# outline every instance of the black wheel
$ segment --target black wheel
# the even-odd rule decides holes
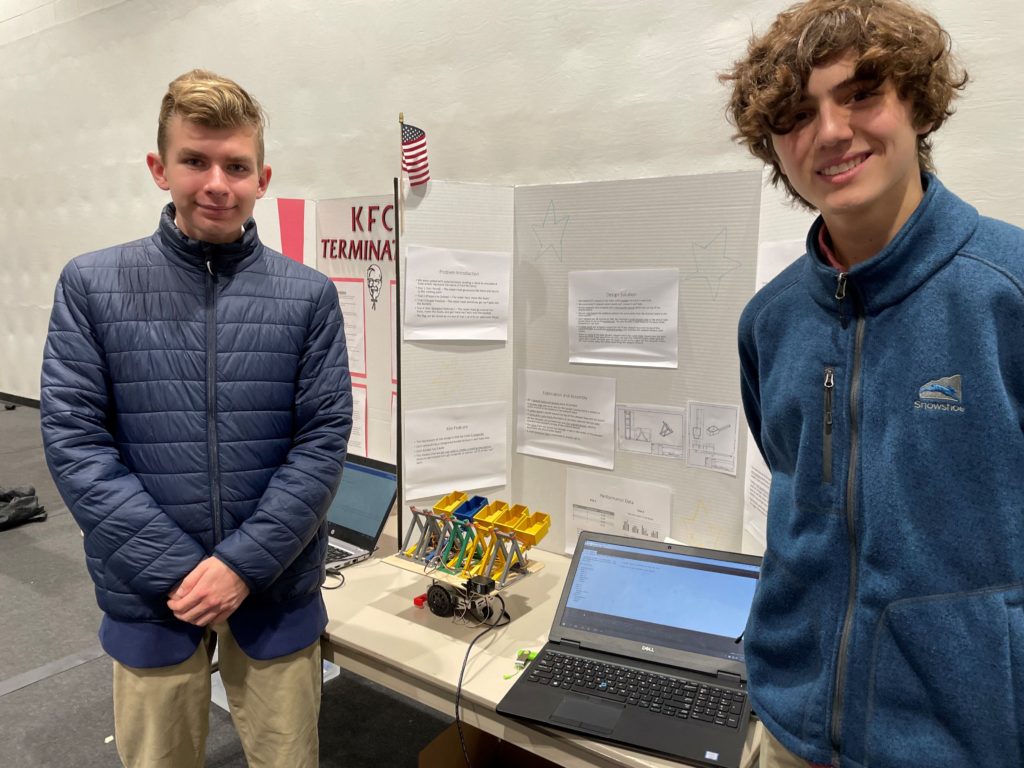
[[[457,596],[455,589],[451,586],[440,582],[436,582],[428,588],[427,597],[427,603],[432,613],[438,616],[445,617],[450,617],[454,615]]]

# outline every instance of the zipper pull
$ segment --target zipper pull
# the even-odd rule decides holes
[[[825,406],[825,423],[826,433],[831,433],[833,421],[833,408],[834,368],[826,368],[824,382]]]
[[[846,310],[847,280],[848,276],[848,272],[840,272],[837,276],[837,288],[834,296],[839,305],[838,312],[842,328],[845,330],[848,326],[849,322],[849,316]]]
[[[840,302],[844,300],[846,296],[846,286],[848,273],[844,272],[840,272],[837,276],[837,288],[835,294],[835,299]]]
[[[201,249],[208,273],[213,277],[216,278],[212,263],[214,256],[213,247],[209,244],[203,243]]]

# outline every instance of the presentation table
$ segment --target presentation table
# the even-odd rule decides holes
[[[344,586],[323,592],[329,619],[325,632],[324,657],[342,667],[453,717],[456,687],[468,644],[483,630],[475,620],[459,621],[434,615],[426,605],[417,608],[413,599],[425,593],[433,581],[428,573],[414,573],[386,562],[384,557],[397,551],[393,517],[376,556],[366,562],[344,569]],[[498,715],[494,709],[514,681],[504,677],[515,671],[515,655],[519,649],[539,650],[546,641],[570,560],[565,556],[533,549],[528,557],[544,566],[500,591],[512,620],[509,625],[491,630],[473,645],[464,674],[460,704],[462,721],[567,768],[626,766],[633,768],[676,768],[682,763],[648,755],[566,732],[532,726]],[[743,766],[755,765],[761,725],[755,722],[748,731]]]

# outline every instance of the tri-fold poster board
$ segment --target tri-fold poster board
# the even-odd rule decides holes
[[[513,187],[437,181],[405,190],[398,213],[390,195],[328,200],[261,200],[255,215],[264,241],[331,277],[346,319],[355,417],[351,452],[394,461],[401,424],[403,503],[425,506],[455,489],[549,513],[553,522],[541,548],[572,552],[579,530],[609,531],[738,552],[742,544],[746,434],[740,403],[736,329],[740,312],[755,288],[761,183],[759,171],[646,179]],[[397,411],[399,358],[401,362],[401,415]]]

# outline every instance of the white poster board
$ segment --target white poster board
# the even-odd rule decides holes
[[[512,334],[505,340],[461,340],[403,341],[401,345],[401,404],[403,425],[407,425],[410,411],[494,402],[504,403],[504,436],[502,464],[506,480],[487,492],[493,497],[517,504],[517,499],[510,496],[506,475],[511,464],[513,399]],[[409,190],[404,201],[402,238],[403,268],[405,264],[404,255],[411,246],[482,252],[513,253],[513,192],[511,187],[433,181]],[[403,466],[407,477],[411,467],[407,431],[403,437]],[[404,304],[407,287],[404,268],[399,286]],[[437,498],[454,489],[435,484]],[[514,292],[514,272],[509,289]],[[406,489],[405,500],[413,500]],[[422,486],[415,493],[425,493]]]
[[[739,315],[751,295],[756,258],[762,174],[755,171],[634,180],[518,187],[515,191],[516,246],[514,274],[513,333],[515,341],[515,368],[615,378],[618,402],[657,405],[667,416],[652,426],[667,433],[687,422],[678,415],[692,400],[740,408],[738,357],[736,334]],[[602,270],[664,270],[677,276],[678,368],[648,368],[618,365],[611,359],[585,367],[570,363],[570,273]],[[672,489],[668,537],[695,545],[739,551],[741,547],[743,484],[735,475],[686,466],[684,442],[664,440],[664,457],[638,451],[617,450],[610,476],[665,485]],[[534,508],[564,510],[567,475],[573,466],[562,461],[515,453],[512,470],[513,496]],[[565,520],[555,522],[542,547],[558,551],[565,550]],[[731,455],[731,462],[742,462],[746,442],[740,441]]]

